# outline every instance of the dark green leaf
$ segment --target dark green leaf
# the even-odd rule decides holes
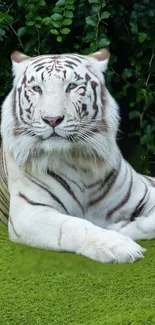
[[[92,26],[92,27],[96,27],[97,23],[97,18],[93,16],[89,16],[87,17],[86,18],[86,24]]]
[[[127,68],[123,70],[122,76],[125,78],[130,78],[132,75],[132,69],[129,69]]]
[[[97,51],[97,47],[96,40],[94,43],[93,41],[90,45],[90,52],[92,53]]]
[[[26,24],[27,26],[31,26],[35,25],[35,22],[33,21],[27,21]]]
[[[40,4],[41,6],[45,6],[46,4],[44,0],[40,0]]]
[[[56,20],[58,21],[52,21],[51,24],[52,26],[58,28],[62,26],[62,24],[60,20]]]
[[[17,30],[17,34],[20,38],[21,37],[26,34],[27,30],[28,29],[24,26],[25,27],[21,27]]]
[[[56,20],[61,20],[63,18],[61,14],[57,13],[54,13],[51,17],[51,19],[55,21],[55,20],[58,21]]]
[[[71,4],[67,4],[65,8],[68,10],[73,10],[73,5]]]
[[[73,44],[74,49],[78,50],[80,47],[80,45],[76,43]]]
[[[70,29],[68,28],[62,28],[61,30],[61,34],[64,34],[65,35],[70,33]]]
[[[102,19],[104,20],[105,19],[109,18],[111,14],[112,13],[106,11],[102,13],[101,18]]]
[[[68,18],[72,18],[73,16],[73,12],[71,11],[65,11],[64,16]]]
[[[0,35],[3,36],[6,34],[5,30],[1,29],[0,30]]]
[[[135,107],[136,103],[134,102],[130,102],[130,105],[128,105],[132,108]]]
[[[56,6],[64,6],[66,2],[66,0],[60,0],[56,2]]]
[[[140,116],[140,112],[135,110],[134,110],[130,112],[129,113],[129,118],[132,119],[139,118]],[[135,104],[134,102],[133,104]],[[131,105],[130,106],[131,108]]]
[[[55,29],[51,29],[50,32],[51,34],[58,35],[59,32]]]
[[[43,19],[39,16],[37,16],[35,17],[36,21],[40,22],[39,21],[41,22],[42,20]]]
[[[99,3],[101,1],[97,0],[88,0],[88,2],[92,4],[93,3]]]
[[[66,26],[69,25],[73,24],[72,23],[72,19],[68,18],[67,18],[63,20],[62,24]]]
[[[96,5],[98,4],[92,6],[92,8],[93,12],[97,14],[97,12],[98,14],[101,8],[100,5]]]
[[[103,0],[101,2],[101,6],[103,9],[106,5],[106,2],[107,1]]]
[[[101,39],[98,43],[98,47],[101,48],[107,47],[110,43],[110,41],[106,38]]]
[[[25,0],[18,0],[17,3],[19,6],[23,6],[25,4]]]
[[[63,13],[63,8],[58,6],[59,7],[55,7],[54,9],[54,13],[61,13],[59,14]]]
[[[138,32],[138,27],[137,23],[133,22],[130,22],[131,30],[133,34],[137,34]]]
[[[143,32],[139,33],[139,34],[138,38],[140,43],[143,43],[146,38],[147,38],[147,34]]]
[[[44,19],[43,17],[42,23],[46,25],[51,25],[51,18],[49,17],[45,17]]]
[[[62,42],[62,37],[60,36],[57,37],[57,42]]]
[[[96,33],[95,30],[92,30],[92,31],[86,34],[82,39],[83,42],[88,43],[92,42],[95,37]]]
[[[141,145],[142,143],[143,145],[148,143],[152,141],[153,139],[153,135],[151,134],[146,134],[142,137],[141,141]]]

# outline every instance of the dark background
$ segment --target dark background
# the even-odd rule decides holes
[[[0,71],[0,101],[1,103],[11,87],[11,68],[10,55],[13,51],[18,50],[33,56],[41,54],[50,53],[78,52],[84,54],[92,53],[101,48],[109,48],[111,53],[109,69],[106,77],[108,87],[119,103],[122,120],[118,137],[118,141],[124,155],[134,166],[139,171],[149,174],[155,172],[154,158],[155,152],[155,54],[155,0],[134,1],[128,0],[117,1],[103,0],[61,0],[57,1],[31,0],[23,0],[13,1],[9,0],[7,1],[0,1],[0,60],[1,64]]]

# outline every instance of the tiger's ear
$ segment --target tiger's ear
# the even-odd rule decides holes
[[[14,85],[15,85],[19,78],[25,70],[25,68],[26,68],[28,64],[28,60],[32,58],[28,56],[27,56],[24,54],[18,51],[14,51],[16,52],[13,52],[11,56],[13,72],[14,77],[15,77],[14,81]]]
[[[30,59],[30,57],[18,51],[16,51],[11,54],[11,58],[12,62],[19,63],[26,60]]]
[[[102,72],[105,72],[107,68],[109,59],[110,57],[110,52],[106,49],[102,49],[92,54],[90,54],[90,57],[92,57],[96,59],[98,62],[99,60],[99,64]]]

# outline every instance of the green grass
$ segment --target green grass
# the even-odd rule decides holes
[[[0,224],[0,325],[109,325],[155,325],[155,241],[142,242],[143,246],[148,249],[145,258],[141,261],[128,265],[106,265],[98,263],[83,257],[67,253],[58,253],[40,250],[11,243],[8,239],[7,229],[4,225]]]

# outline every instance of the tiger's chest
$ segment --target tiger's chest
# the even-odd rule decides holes
[[[101,227],[105,227],[111,223],[117,222],[123,219],[129,219],[134,212],[134,216],[142,205],[147,201],[147,209],[150,209],[149,198],[149,192],[145,183],[131,167],[123,161],[121,169],[107,168],[96,169],[94,165],[93,172],[84,166],[81,167],[79,163],[74,161],[74,163],[59,159],[55,159],[47,165],[46,172],[38,172],[36,162],[31,171],[27,170],[23,173],[16,165],[10,165],[10,179],[9,184],[16,196],[20,194],[21,198],[25,195],[29,204],[47,205],[52,207],[62,213],[73,216],[86,219]]]
[[[89,220],[99,225],[104,227],[109,223],[118,221],[120,218],[120,211],[116,211],[115,215],[110,218],[105,218],[111,210],[117,203],[117,193],[114,184],[111,192],[109,189],[109,182],[106,183],[104,175],[102,175],[102,178],[96,177],[90,173],[82,169],[73,167],[71,168],[65,166],[59,170],[48,170],[46,174],[40,175],[40,186],[48,188],[58,206],[61,206],[62,208],[61,212],[64,212],[70,215],[75,216]],[[120,190],[120,196],[121,194],[121,188]],[[128,210],[128,214],[130,213]]]

